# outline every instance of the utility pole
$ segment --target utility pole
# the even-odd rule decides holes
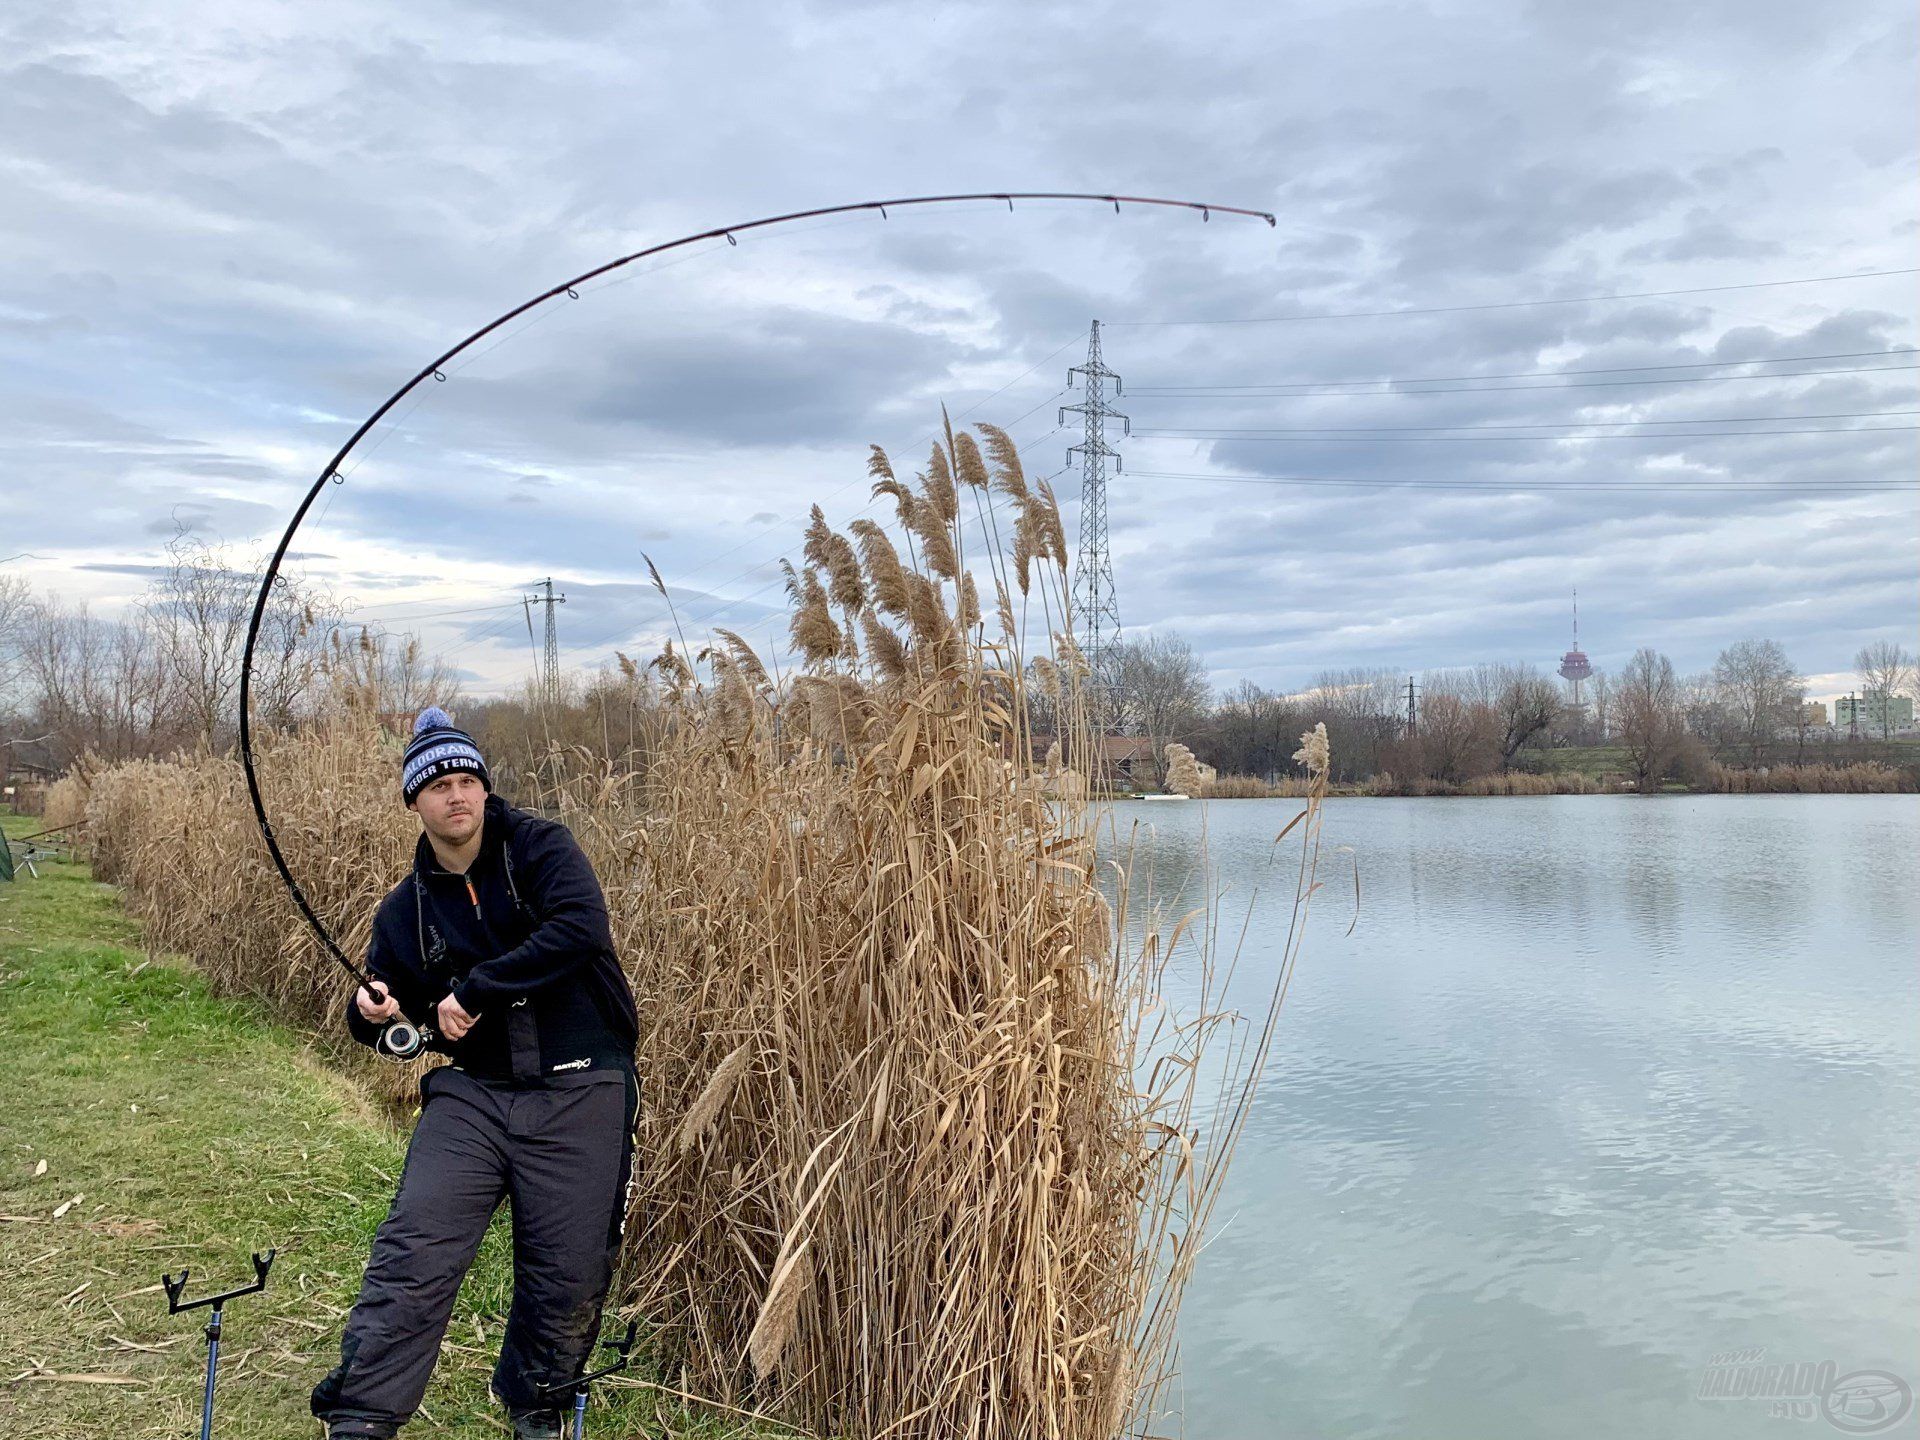
[[[550,715],[557,704],[559,692],[559,653],[555,605],[565,602],[565,596],[554,594],[553,582],[550,577],[539,583],[540,593],[523,596],[523,608],[527,615],[530,643],[533,639],[531,605],[537,603],[545,606],[544,646],[539,655],[536,686],[542,708]]]
[[[1850,692],[1846,698],[1847,702],[1849,719],[1848,738],[1850,742],[1857,742],[1858,738],[1859,718],[1859,709],[1857,699],[1854,693]]]
[[[1119,640],[1120,626],[1109,544],[1106,489],[1108,460],[1117,474],[1121,468],[1120,455],[1107,444],[1105,424],[1109,419],[1121,421],[1124,435],[1130,433],[1130,419],[1107,405],[1106,382],[1112,381],[1115,396],[1122,393],[1120,376],[1104,365],[1098,320],[1091,324],[1087,362],[1068,371],[1069,388],[1081,376],[1083,403],[1060,408],[1059,423],[1071,412],[1084,416],[1084,439],[1067,451],[1069,466],[1077,453],[1082,463],[1080,530],[1076,571],[1072,580],[1071,622],[1076,641],[1090,669],[1089,690],[1096,729],[1103,734],[1112,720],[1112,648]]]
[[[1416,683],[1414,676],[1410,674],[1407,681],[1406,698],[1406,733],[1409,738],[1417,733]]]

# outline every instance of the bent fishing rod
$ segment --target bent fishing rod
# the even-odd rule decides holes
[[[486,337],[530,311],[559,299],[580,300],[581,286],[638,261],[720,238],[737,247],[743,234],[836,215],[875,211],[886,220],[889,210],[989,201],[1004,202],[1011,213],[1017,201],[1062,201],[1110,204],[1117,215],[1124,204],[1195,211],[1207,222],[1214,213],[1264,220],[1272,229],[1278,223],[1272,213],[1239,207],[1157,197],[1075,192],[983,192],[868,201],[797,211],[700,231],[624,255],[553,286],[498,316],[430,361],[388,397],[364,420],[322,469],[292,517],[262,577],[245,640],[239,686],[239,728],[241,756],[251,802],[267,851],[296,906],[327,955],[373,995],[379,982],[342,950],[305,896],[281,850],[266,811],[255,763],[250,708],[254,652],[273,585],[286,583],[279,569],[301,524],[327,483],[344,484],[343,464],[375,426],[420,385],[447,381],[446,365]],[[377,1050],[395,1060],[413,1059],[434,1039],[434,1031],[426,1024],[401,1014],[386,1023]]]

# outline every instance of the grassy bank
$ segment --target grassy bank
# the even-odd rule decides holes
[[[81,864],[40,862],[40,877],[0,885],[0,1274],[0,1434],[127,1439],[194,1434],[204,1353],[198,1314],[168,1317],[159,1273],[192,1268],[190,1295],[250,1279],[249,1250],[279,1247],[266,1294],[236,1301],[227,1313],[217,1433],[229,1437],[314,1436],[305,1394],[332,1362],[339,1327],[404,1155],[404,1137],[288,1033],[247,1004],[218,999],[180,964],[146,959],[137,924]],[[419,1429],[450,1436],[495,1436],[505,1431],[485,1391],[511,1292],[504,1224],[496,1225],[463,1292]],[[607,1436],[776,1436],[794,1432],[734,1419],[635,1385],[597,1406],[592,1428]],[[7,834],[39,829],[36,819],[0,813]]]

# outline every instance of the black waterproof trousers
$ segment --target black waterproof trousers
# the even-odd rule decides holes
[[[511,1206],[514,1263],[513,1301],[493,1382],[495,1395],[515,1410],[552,1405],[537,1392],[580,1373],[593,1348],[623,1229],[631,1170],[637,1089],[631,1072],[619,1067],[549,1077],[537,1087],[490,1084],[451,1067],[430,1071],[422,1082],[423,1107],[389,1214],[377,1232],[360,1294],[343,1331],[340,1364],[313,1390],[313,1413],[345,1433],[388,1438],[412,1415],[425,1392],[461,1281],[502,1198]]]

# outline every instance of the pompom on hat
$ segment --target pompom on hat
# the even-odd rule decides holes
[[[424,786],[443,775],[463,771],[475,774],[487,792],[491,792],[490,776],[483,758],[471,736],[456,727],[448,713],[438,706],[429,706],[417,715],[402,764],[402,788],[404,801],[410,806]]]

